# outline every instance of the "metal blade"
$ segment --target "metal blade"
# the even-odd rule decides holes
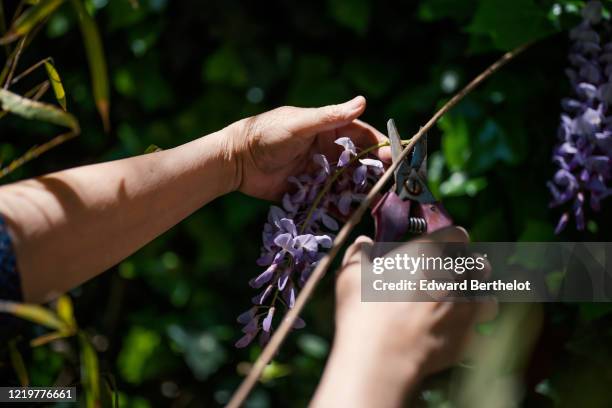
[[[419,175],[423,180],[427,180],[427,133],[419,139],[413,150],[410,166],[417,171]]]
[[[389,119],[387,123],[388,135],[390,142],[391,146],[392,158],[393,162],[396,162],[402,151],[401,140],[395,124],[393,119]]]

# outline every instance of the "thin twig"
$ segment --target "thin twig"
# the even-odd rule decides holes
[[[50,83],[47,79],[41,83],[36,91],[31,98],[32,100],[37,101],[45,94],[50,87]],[[26,99],[29,96],[25,95]]]
[[[49,61],[51,61],[51,60],[50,56],[39,61],[26,69],[12,79],[11,84],[12,86],[28,75],[36,69],[44,64]]]
[[[282,343],[292,328],[294,323],[314,291],[317,285],[346,241],[353,228],[358,224],[375,197],[391,179],[394,171],[402,160],[407,156],[417,142],[439,119],[482,82],[492,74],[525,49],[530,44],[525,44],[505,54],[475,78],[451,99],[439,110],[428,121],[411,139],[398,158],[385,172],[358,207],[337,235],[329,252],[319,263],[297,297],[294,307],[290,309],[248,374],[234,394],[227,407],[232,408],[237,408],[241,406],[259,378],[263,370],[279,349]]]
[[[27,151],[24,155],[15,160],[5,167],[0,170],[0,178],[4,177],[23,165],[24,164],[34,159],[53,148],[77,136],[76,132],[71,131],[57,136],[48,142],[38,146],[36,146]]]
[[[4,35],[5,34],[7,29],[6,24],[6,20],[4,8],[4,4],[3,0],[0,0],[0,37]],[[3,46],[7,59],[10,54],[10,49],[8,45]]]

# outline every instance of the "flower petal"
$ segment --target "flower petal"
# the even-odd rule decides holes
[[[268,311],[268,313],[266,317],[263,321],[262,323],[262,327],[265,332],[270,332],[270,329],[272,322],[275,310],[275,307],[271,307]]]
[[[326,213],[325,212],[321,212],[321,220],[324,226],[328,228],[329,230],[333,231],[337,231],[339,228],[337,221]]]
[[[334,143],[341,146],[346,150],[344,151],[348,151],[354,155],[356,154],[356,150],[355,146],[353,142],[350,138],[346,137],[343,137],[336,139]]]
[[[344,150],[339,157],[337,165],[337,167],[344,167],[349,164],[349,163],[351,159],[351,154],[348,150]]]
[[[362,165],[358,167],[357,167],[353,173],[353,182],[358,186],[363,186],[366,182],[367,167],[366,165]]]
[[[343,191],[340,196],[337,206],[340,213],[344,215],[348,215],[350,211],[350,207],[352,203],[352,193],[349,191]]]
[[[254,316],[256,312],[257,308],[253,307],[244,312],[237,317],[237,322],[243,324],[247,324]]]
[[[317,235],[319,236],[315,236],[315,241],[316,239],[317,244],[324,248],[330,248],[332,245],[332,238],[327,235]]]
[[[238,348],[243,348],[247,346],[248,346],[255,336],[255,333],[247,333],[235,343],[235,347]]]

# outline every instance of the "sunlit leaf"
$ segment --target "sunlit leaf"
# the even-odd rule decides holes
[[[100,378],[98,358],[97,354],[85,333],[80,332],[79,335],[80,357],[81,378],[85,394],[86,406],[88,408],[94,408],[100,406]]]
[[[287,376],[291,373],[291,366],[284,364],[280,364],[274,361],[273,361],[267,365],[263,371],[260,379],[263,383],[279,378]]]
[[[23,358],[21,354],[16,346],[15,341],[9,341],[9,352],[11,363],[19,380],[21,386],[25,387],[29,386],[30,382],[28,374]]]
[[[56,98],[61,107],[66,111],[67,108],[66,103],[66,97],[64,88],[59,74],[56,69],[53,65],[51,61],[47,61],[44,63],[51,85],[53,90]]]
[[[66,328],[66,324],[52,311],[42,306],[33,304],[26,304],[7,301],[0,301],[0,313],[7,313],[20,318],[26,320],[36,323],[51,329],[62,330]]]
[[[77,120],[73,115],[58,108],[52,105],[28,99],[4,89],[0,89],[0,104],[3,110],[16,114],[27,119],[38,120],[66,127],[71,129],[76,133],[80,133],[80,128]]]
[[[68,326],[72,327],[76,327],[76,322],[74,316],[73,306],[70,297],[66,295],[60,297],[57,301],[56,306],[56,310],[58,315]]]
[[[155,152],[162,151],[163,149],[154,144],[152,144],[148,146],[146,150],[145,148],[144,154],[154,153]]]
[[[9,30],[0,40],[0,44],[4,44],[12,42],[28,33],[40,22],[52,13],[62,4],[64,0],[40,0],[39,2],[26,10],[17,18]]]
[[[109,86],[107,68],[103,47],[98,28],[95,21],[86,9],[81,0],[72,0],[72,3],[77,13],[82,34],[88,59],[92,84],[94,98],[106,132],[110,129],[109,114]]]

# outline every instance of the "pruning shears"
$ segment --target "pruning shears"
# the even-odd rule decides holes
[[[423,135],[415,145],[412,152],[399,164],[394,172],[395,184],[378,202],[371,211],[375,221],[375,242],[398,242],[408,233],[430,233],[434,231],[453,224],[452,220],[440,202],[436,200],[427,185],[427,135]],[[393,119],[389,119],[387,126],[391,147],[393,163],[397,162],[402,151],[401,140]]]

